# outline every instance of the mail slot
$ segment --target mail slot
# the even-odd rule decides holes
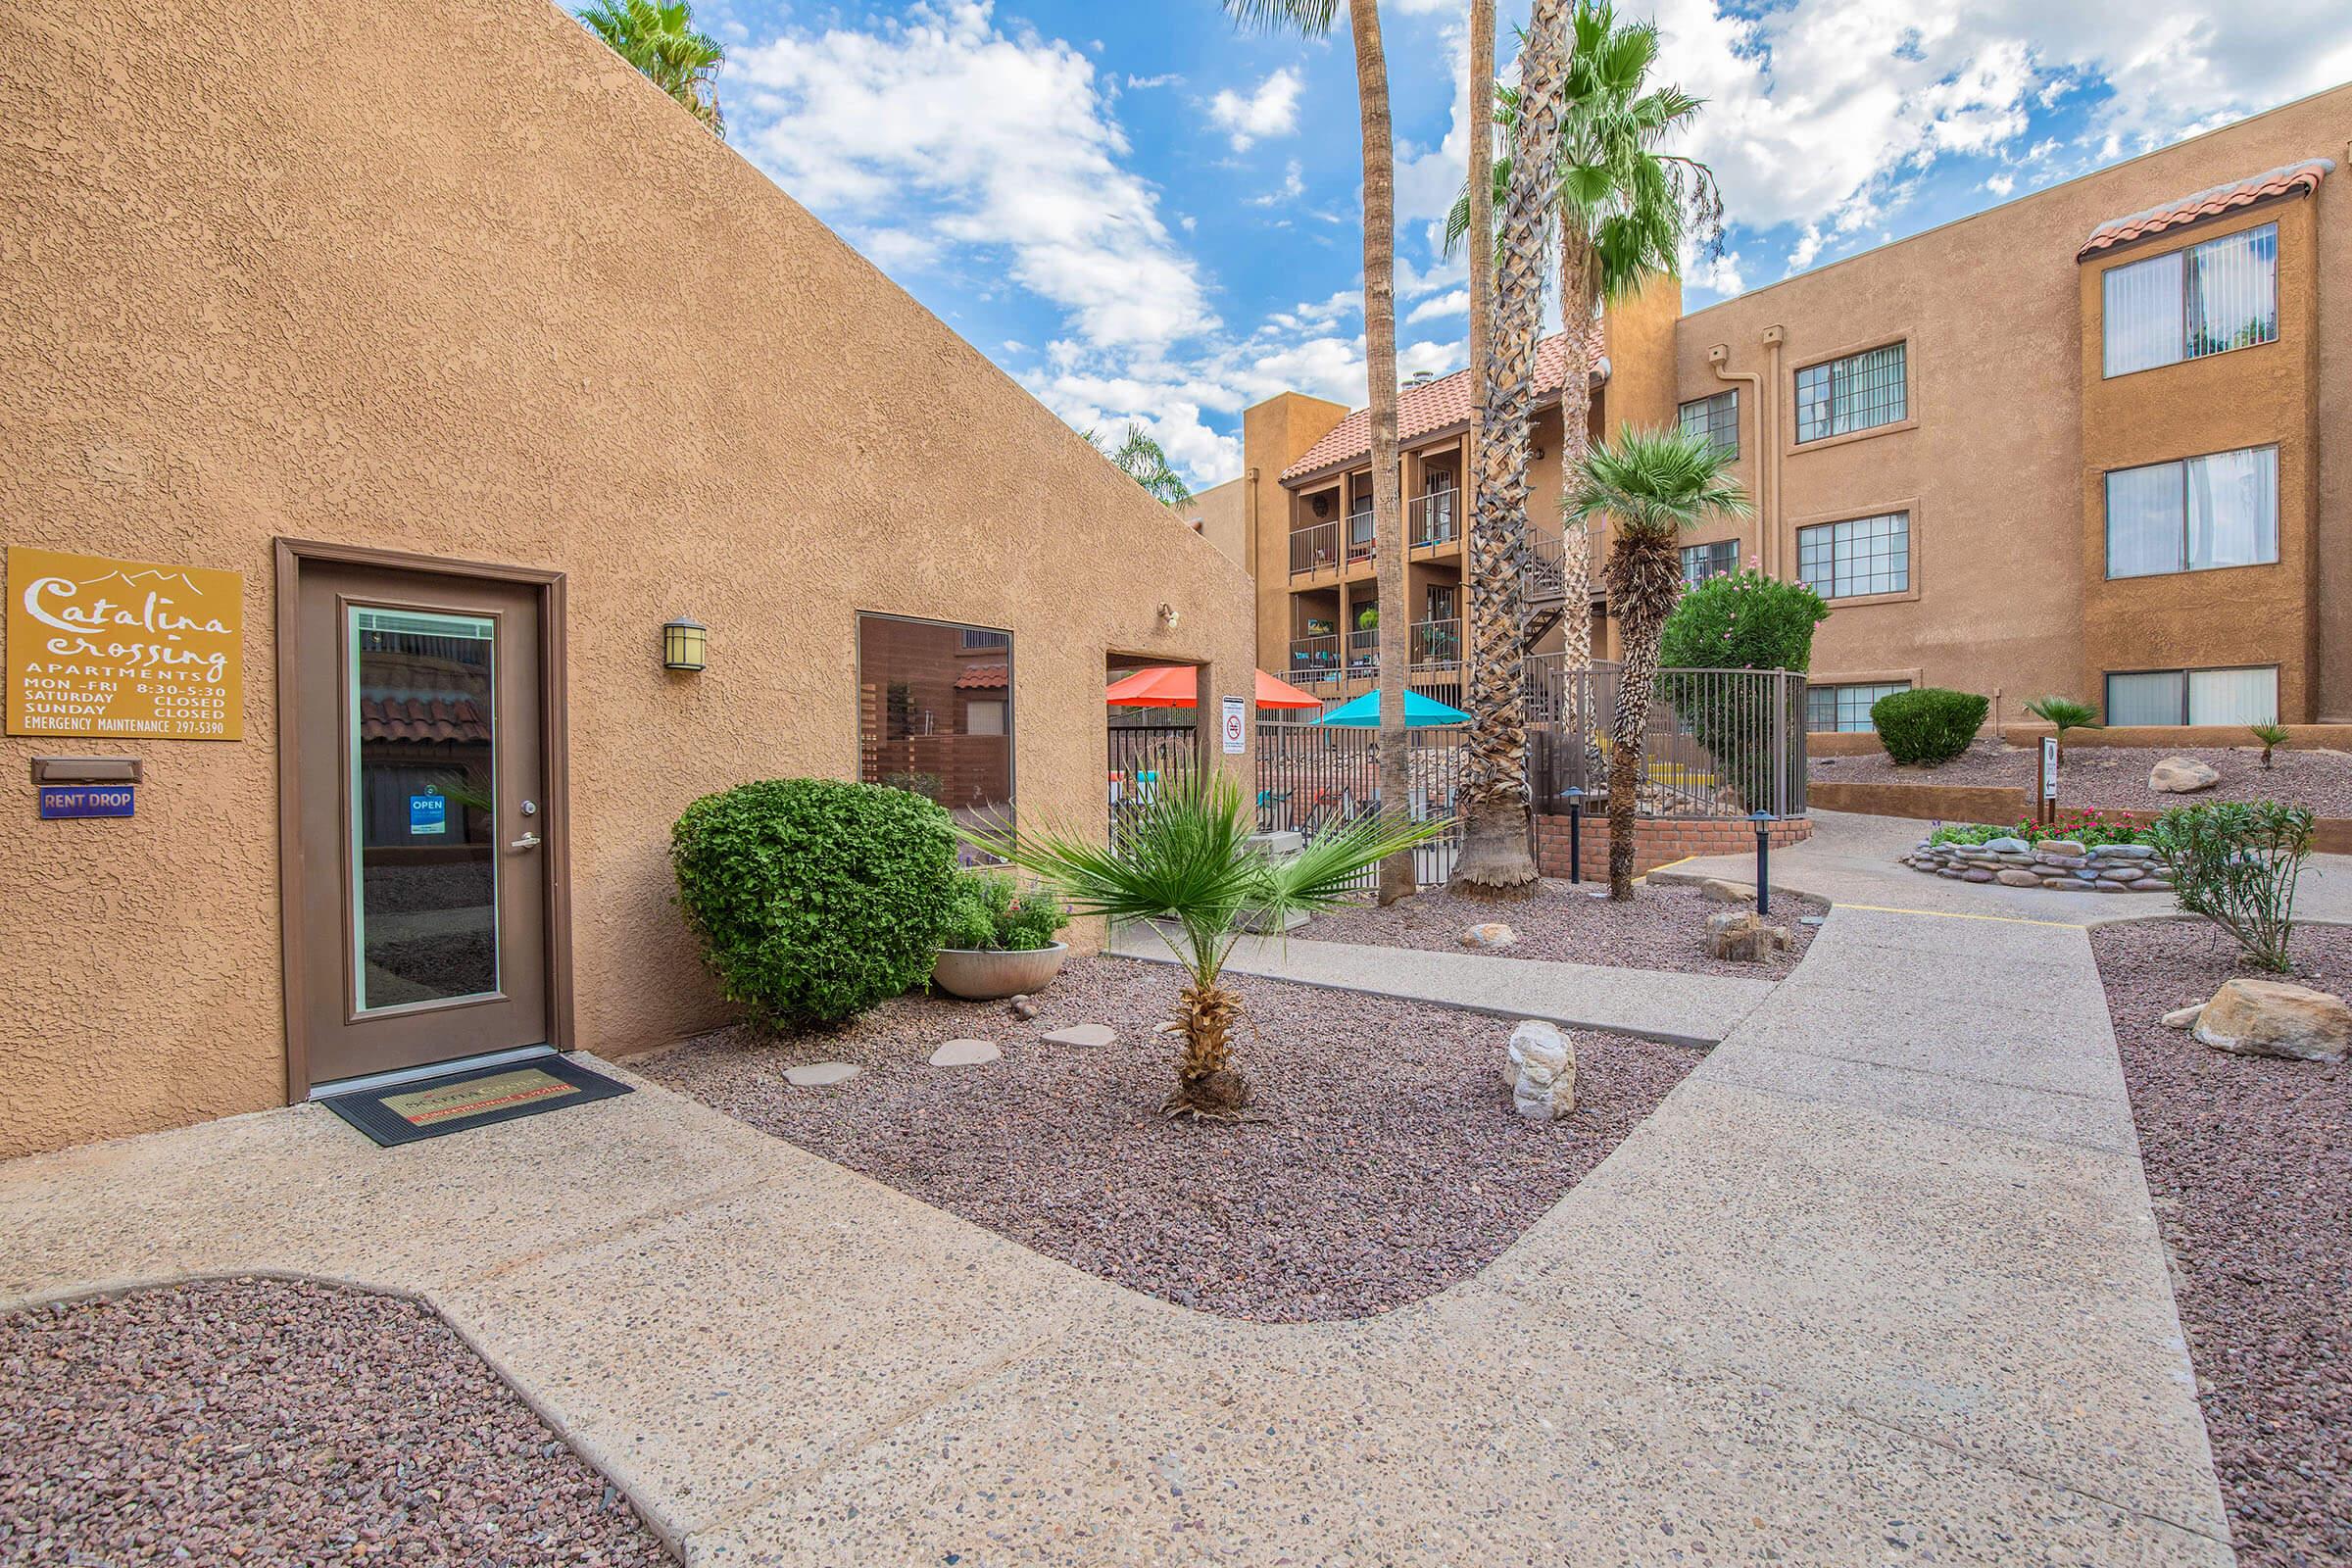
[[[141,781],[141,759],[134,757],[37,757],[31,758],[31,778],[34,785],[80,783],[115,784],[135,784]]]

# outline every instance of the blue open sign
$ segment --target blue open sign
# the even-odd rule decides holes
[[[39,816],[44,819],[131,817],[134,813],[135,796],[133,787],[126,785],[85,785],[42,786],[39,791]]]
[[[447,829],[447,799],[437,794],[428,793],[409,796],[409,830],[412,836],[432,835],[444,835]]]

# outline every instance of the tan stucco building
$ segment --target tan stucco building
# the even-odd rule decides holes
[[[124,739],[47,701],[0,744],[20,795],[0,820],[0,1157],[304,1098],[317,1080],[539,1043],[626,1054],[721,1020],[670,898],[667,831],[689,801],[754,777],[892,775],[965,806],[1090,822],[1103,817],[1105,669],[1117,662],[1200,662],[1206,691],[1248,692],[1252,652],[1248,575],[560,11],[537,0],[426,0],[397,9],[269,0],[234,8],[96,1],[17,27],[0,59],[0,189],[11,264],[0,274],[0,511],[10,548],[134,564],[111,586],[78,567],[7,582],[11,606],[36,587],[54,618],[10,653],[45,654],[59,605],[226,587],[220,653],[235,695],[157,700],[200,716]],[[36,814],[36,759],[53,779],[139,772],[130,817],[50,820]],[[690,617],[708,628],[701,672],[665,668],[665,624]]]
[[[2347,85],[1686,316],[1657,292],[1610,314],[1593,429],[1680,419],[1729,444],[1757,515],[1690,537],[1685,568],[1694,576],[1747,564],[1815,583],[1833,605],[1813,660],[1813,727],[1865,728],[1870,700],[1900,685],[1954,686],[1990,695],[2003,720],[2050,691],[2089,700],[2123,724],[2352,720],[2352,195],[2344,175],[2352,91]],[[1370,487],[1362,416],[1293,394],[1250,409],[1244,420],[1261,655],[1268,667],[1350,694],[1366,682],[1375,632],[1348,636],[1372,592],[1368,522],[1347,520]],[[1430,543],[1433,485],[1458,484],[1469,391],[1462,375],[1404,392],[1404,475],[1417,681],[1442,686],[1449,672],[1431,655],[1459,568],[1459,527]],[[1535,433],[1537,553],[1558,546],[1556,406]]]

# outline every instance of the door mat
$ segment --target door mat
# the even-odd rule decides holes
[[[523,1062],[464,1071],[378,1090],[326,1097],[318,1102],[380,1146],[401,1145],[632,1093],[631,1086],[604,1076],[558,1054]]]

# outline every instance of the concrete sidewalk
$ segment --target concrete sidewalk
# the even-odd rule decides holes
[[[284,1269],[423,1294],[643,1507],[693,1563],[1540,1564],[1628,1562],[2230,1564],[2228,1535],[2083,933],[2051,926],[1835,910],[1805,959],[1622,1147],[1480,1276],[1382,1318],[1317,1325],[1253,1325],[1182,1311],[1088,1277],[661,1090],[395,1150],[377,1150],[315,1107],[267,1113],[0,1166],[0,1305],[196,1273]]]
[[[1229,970],[1325,987],[1431,1002],[1513,1017],[1530,1017],[1692,1046],[1712,1046],[1766,1000],[1775,982],[1723,976],[1584,965],[1564,962],[1321,941],[1245,938],[1227,962]],[[1114,933],[1109,951],[1148,961],[1173,962],[1167,947],[1150,931],[1131,926]]]

